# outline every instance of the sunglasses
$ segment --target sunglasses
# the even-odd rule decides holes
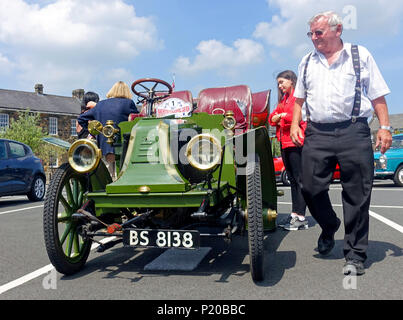
[[[311,32],[307,32],[307,36],[310,38],[312,38],[312,37],[314,33],[316,37],[320,37],[322,36],[324,32],[321,30],[317,30],[313,32],[309,31]]]

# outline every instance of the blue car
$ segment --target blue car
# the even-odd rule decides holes
[[[398,186],[403,187],[403,134],[398,134],[393,136],[392,144],[390,149],[383,155],[379,152],[374,152],[375,166],[375,179],[393,179],[394,183]]]
[[[0,196],[21,195],[27,195],[30,201],[41,201],[44,197],[45,194],[46,178],[43,166],[40,159],[36,157],[28,146],[20,142],[4,139],[0,139]]]

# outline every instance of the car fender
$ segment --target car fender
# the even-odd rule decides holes
[[[246,178],[245,173],[247,155],[255,153],[259,155],[261,166],[261,180],[263,209],[263,216],[268,215],[265,219],[265,228],[271,229],[273,226],[277,210],[277,191],[274,167],[270,141],[266,127],[260,127],[248,131],[240,135],[234,136],[235,152],[235,162],[237,166],[237,188],[244,194],[246,194]]]

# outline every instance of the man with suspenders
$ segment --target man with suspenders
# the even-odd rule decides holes
[[[299,66],[299,75],[294,94],[296,99],[291,130],[291,138],[295,144],[299,146],[301,112],[304,101],[308,124],[305,134],[305,141],[302,153],[302,190],[310,212],[322,229],[318,242],[318,250],[321,255],[328,255],[335,245],[334,236],[341,223],[333,209],[328,194],[329,186],[336,163],[340,166],[345,233],[343,250],[345,258],[344,273],[360,275],[365,273],[364,264],[367,256],[369,221],[369,209],[373,178],[373,151],[371,143],[370,131],[367,120],[374,110],[379,120],[380,126],[377,136],[376,145],[381,147],[383,154],[390,147],[392,140],[387,105],[384,96],[390,92],[373,58],[366,48],[345,43],[340,39],[343,30],[342,21],[338,15],[330,11],[316,15],[309,21],[310,29],[308,35],[314,44],[315,50],[303,58]]]

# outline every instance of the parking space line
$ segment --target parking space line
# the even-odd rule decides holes
[[[370,216],[371,216],[376,219],[386,224],[400,232],[403,233],[403,227],[392,221],[372,211],[369,211]]]
[[[370,216],[384,223],[402,233],[403,233],[403,226],[400,225],[370,210],[369,213]],[[371,204],[371,207],[386,208],[396,208],[400,209],[403,208],[402,206],[372,206]],[[290,205],[293,203],[289,202],[278,202],[278,204],[286,205]],[[332,204],[333,207],[342,207],[342,205],[340,204]]]
[[[49,264],[39,269],[21,277],[4,285],[0,286],[0,295],[7,291],[22,285],[27,282],[36,278],[53,270],[54,268],[52,264]],[[109,237],[100,240],[101,244],[105,244],[116,239],[116,237]],[[95,243],[91,246],[91,250],[93,250],[99,247],[99,244]]]
[[[40,206],[36,206],[24,208],[12,210],[1,212],[0,211],[0,215],[7,214],[7,213],[11,213],[21,211],[33,209],[42,207],[45,205],[38,205]]]

